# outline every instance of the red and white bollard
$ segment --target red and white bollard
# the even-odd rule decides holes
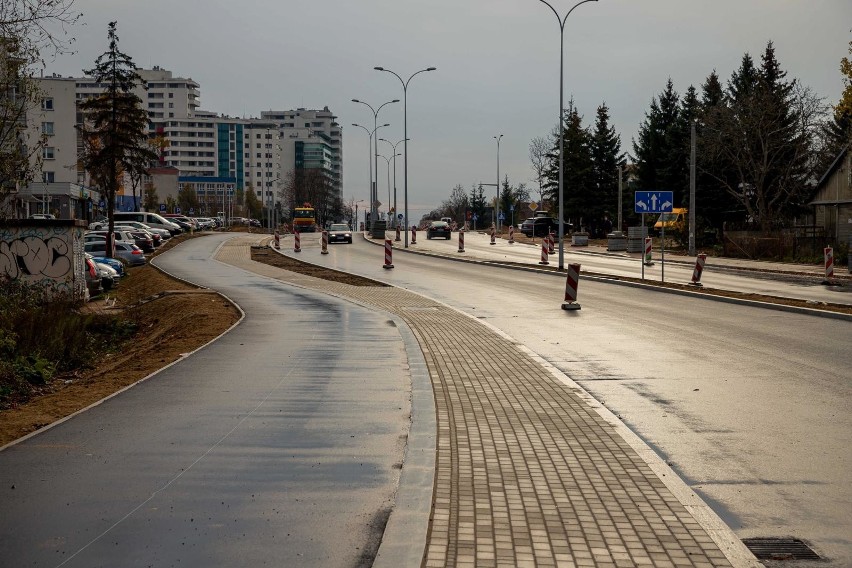
[[[301,252],[300,240],[301,240],[300,236],[300,232],[298,230],[294,230],[294,252],[299,253],[297,252]]]
[[[412,226],[411,229],[411,238],[412,236],[411,244],[416,244],[416,235],[417,231],[416,230],[416,226]]]
[[[509,235],[508,244],[514,244],[514,227],[510,225],[509,230]]]
[[[276,249],[280,249],[280,234],[278,230],[276,229],[274,233],[274,248]]]
[[[383,267],[385,269],[391,269],[395,267],[392,263],[392,241],[389,239],[385,239],[385,261]]]
[[[548,249],[547,240],[546,238],[542,240],[541,247],[541,259],[539,264],[544,265],[549,265],[548,258]]]
[[[582,308],[577,301],[577,294],[581,264],[568,264],[564,302],[561,307],[565,310],[578,310]]]
[[[397,224],[395,231],[395,241],[398,242],[401,240],[401,231],[399,226]]]
[[[643,261],[646,266],[651,266],[654,264],[652,260],[652,237],[645,237],[644,244],[644,261]]]
[[[548,250],[548,254],[552,255],[555,254],[555,243],[554,234],[550,231],[547,237]]]
[[[834,277],[833,256],[833,249],[830,245],[824,248],[824,256],[825,276],[826,280],[822,283],[831,285],[830,279]]]
[[[706,260],[706,254],[699,254],[697,257],[696,263],[692,277],[692,285],[699,286],[703,286],[700,282]]]
[[[323,232],[322,230],[321,245],[322,247],[321,254],[329,254],[328,247],[328,232],[324,230]]]
[[[496,238],[495,229],[492,225],[490,232],[490,245],[495,245],[496,243]]]
[[[463,227],[458,233],[458,251],[459,253],[463,253],[465,252],[464,241],[465,232]]]

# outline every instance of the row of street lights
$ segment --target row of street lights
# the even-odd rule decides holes
[[[377,216],[377,207],[378,199],[377,188],[378,168],[377,161],[379,156],[377,146],[378,139],[377,130],[390,124],[378,126],[378,112],[386,105],[399,102],[399,99],[388,101],[375,108],[366,102],[356,99],[352,99],[353,102],[366,105],[374,113],[374,129],[371,131],[365,127],[353,122],[353,126],[358,126],[365,129],[369,135],[369,142],[372,146],[372,154],[370,158],[370,188],[371,223],[375,223]],[[407,134],[407,88],[412,78],[420,73],[437,70],[435,67],[429,67],[415,72],[405,80],[394,71],[378,66],[374,70],[391,73],[398,78],[403,88],[404,98],[404,138],[395,144],[382,138],[393,147],[394,179],[396,171],[395,165],[396,147],[401,141],[404,145],[404,217],[403,215],[405,237],[404,246],[408,248],[408,161],[407,142],[409,138]],[[394,191],[394,211],[396,214],[396,196]],[[388,162],[390,167],[390,159],[383,156]],[[397,187],[394,180],[394,190]],[[375,167],[375,176],[372,174]]]

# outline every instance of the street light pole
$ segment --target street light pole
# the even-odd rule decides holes
[[[405,140],[401,140],[394,144],[388,140],[383,138],[378,139],[386,142],[393,147],[393,158],[394,162],[393,169],[394,173],[393,180],[394,191],[393,196],[394,224],[397,225],[396,216],[398,215],[397,200],[397,192],[396,175],[395,158],[400,155],[396,151],[396,146],[401,143]]]
[[[356,123],[352,123],[352,126],[358,127],[364,129],[368,134],[368,155],[369,177],[370,175],[369,183],[369,187],[368,192],[372,193],[373,176],[372,167],[372,139],[373,133],[368,128]],[[372,201],[371,199],[368,201]]]
[[[690,124],[691,128],[690,170],[689,205],[689,209],[688,213],[689,219],[688,251],[689,256],[696,256],[696,251],[695,233],[696,229],[695,222],[696,214],[696,206],[695,202],[696,196],[696,126],[697,120],[693,119]]]
[[[557,125],[557,131],[559,138],[559,164],[558,181],[559,203],[559,240],[558,269],[564,269],[564,193],[563,189],[564,179],[564,146],[563,125],[564,103],[563,93],[564,89],[563,71],[564,51],[564,35],[565,23],[573,10],[582,4],[596,0],[583,0],[574,5],[563,18],[559,16],[558,12],[545,0],[538,0],[550,8],[556,16],[560,27],[560,63],[559,96],[560,100],[559,119]]]
[[[377,187],[378,169],[378,158],[377,139],[373,140],[374,146],[374,156],[376,179],[373,183],[371,199],[371,225],[375,221],[377,210],[376,202],[378,201]],[[399,102],[398,98],[384,103],[375,109],[369,104],[363,101],[356,99],[352,99],[352,101],[367,106],[374,113],[374,133],[378,130],[377,119],[378,114],[385,105]]]
[[[405,236],[404,243],[404,247],[408,249],[408,224],[409,220],[408,207],[408,176],[407,161],[408,157],[407,144],[408,139],[407,132],[407,88],[409,83],[413,77],[420,73],[436,70],[436,67],[430,67],[418,71],[409,76],[407,81],[403,80],[398,74],[393,71],[377,66],[375,70],[391,73],[399,79],[402,85],[404,92],[404,179],[404,230]]]
[[[500,146],[500,142],[503,134],[498,135],[493,137],[497,142],[497,174],[496,197],[497,201],[496,206],[497,211],[496,216],[496,222],[497,232],[500,233],[500,202],[499,198],[500,192],[500,170],[499,166]]]

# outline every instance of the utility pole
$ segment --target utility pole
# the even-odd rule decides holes
[[[689,221],[688,252],[689,256],[696,256],[695,232],[696,206],[695,202],[696,196],[696,121],[694,118],[691,122],[691,140],[690,163],[690,180],[689,211],[688,210]]]

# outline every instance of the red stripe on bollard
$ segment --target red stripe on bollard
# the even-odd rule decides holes
[[[496,244],[495,228],[493,227],[491,227],[490,236],[490,245],[494,245]]]
[[[514,230],[513,226],[510,225],[509,230],[509,235],[508,244],[514,244]]]
[[[644,253],[644,263],[646,266],[650,266],[654,264],[652,260],[652,237],[646,237],[644,243],[645,248]]]
[[[299,253],[297,252],[301,252],[300,241],[300,234],[298,230],[294,231],[294,252]]]
[[[833,259],[833,249],[831,246],[827,246],[824,249],[825,280],[821,283],[824,284],[830,285],[833,283],[829,280],[834,276]]]
[[[582,308],[577,301],[579,279],[581,264],[569,264],[567,270],[566,287],[564,301],[562,305],[562,309],[567,310],[578,310]]]
[[[692,278],[692,284],[696,286],[703,286],[700,282],[706,260],[706,254],[698,254]]]
[[[383,268],[388,269],[394,268],[394,265],[392,263],[392,241],[389,239],[385,239],[385,260]]]
[[[281,248],[280,247],[280,234],[278,230],[276,229],[274,233],[274,247],[277,249]]]
[[[464,243],[464,238],[465,232],[463,228],[459,231],[458,238],[458,251],[459,253],[463,253],[465,252]]]
[[[416,226],[412,226],[411,229],[412,237],[411,244],[416,244]]]
[[[329,254],[328,247],[328,232],[324,230],[325,231],[322,231],[321,243],[322,247],[321,254]]]
[[[555,254],[555,248],[554,235],[551,231],[547,236],[546,241],[547,239],[548,249],[548,254],[552,255]]]
[[[399,242],[401,239],[401,231],[399,226],[397,226],[395,230],[395,241]]]
[[[549,265],[548,258],[548,246],[546,238],[542,240],[541,247],[541,259],[539,264],[544,265]]]

